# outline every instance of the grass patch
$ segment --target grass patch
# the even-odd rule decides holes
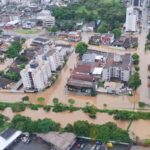
[[[15,29],[13,30],[17,33],[24,34],[36,34],[42,31],[34,28],[32,29]]]

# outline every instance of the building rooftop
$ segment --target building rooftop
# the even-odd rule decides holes
[[[65,150],[69,149],[74,144],[76,140],[76,136],[72,133],[62,133],[54,132],[50,132],[46,134],[38,134],[37,136],[41,138],[47,142],[52,144],[58,148],[58,149]]]

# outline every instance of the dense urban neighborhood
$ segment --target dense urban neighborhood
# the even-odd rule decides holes
[[[25,0],[0,0],[0,150],[101,150],[150,150],[150,0]]]

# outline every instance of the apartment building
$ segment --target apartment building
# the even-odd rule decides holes
[[[51,68],[50,64],[48,60],[38,59],[34,59],[36,60],[33,60],[27,65],[25,69],[23,69],[20,73],[22,79],[23,85],[25,90],[40,91],[49,86],[50,84],[51,86],[51,81],[50,79],[52,74],[51,73]]]
[[[46,10],[42,10],[39,14],[38,12],[37,19],[38,20],[42,20],[43,22],[43,26],[46,27],[51,27],[55,25],[55,17],[52,16],[50,12],[51,11]]]
[[[126,14],[125,30],[127,32],[136,32],[137,30],[137,26],[138,14],[137,16],[135,9],[134,11],[134,7],[130,6],[131,7],[127,7]]]
[[[56,49],[51,49],[51,50],[47,52],[44,56],[49,62],[51,67],[51,70],[55,72],[58,68],[58,67],[62,65],[61,63],[60,56]]]
[[[102,75],[102,79],[108,81],[115,79],[119,80],[123,82],[128,82],[129,79],[131,75],[132,64],[131,60],[131,56],[132,55],[128,54],[123,55],[111,54],[112,53],[108,54],[108,56],[106,60],[106,62],[104,66]]]

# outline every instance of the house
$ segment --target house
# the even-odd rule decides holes
[[[68,41],[74,42],[78,42],[81,41],[81,37],[82,39],[81,34],[80,32],[74,32],[76,31],[72,32],[69,32],[68,35]]]
[[[113,42],[113,46],[120,47],[122,47],[126,49],[131,48],[137,47],[138,45],[138,38],[130,36],[131,37],[122,36],[120,37]]]
[[[94,45],[111,45],[114,41],[114,34],[108,33],[104,33],[102,34],[95,34],[95,35],[90,37],[89,42],[89,44]]]
[[[96,22],[94,21],[87,23],[83,25],[82,30],[84,32],[94,32],[96,28]]]

